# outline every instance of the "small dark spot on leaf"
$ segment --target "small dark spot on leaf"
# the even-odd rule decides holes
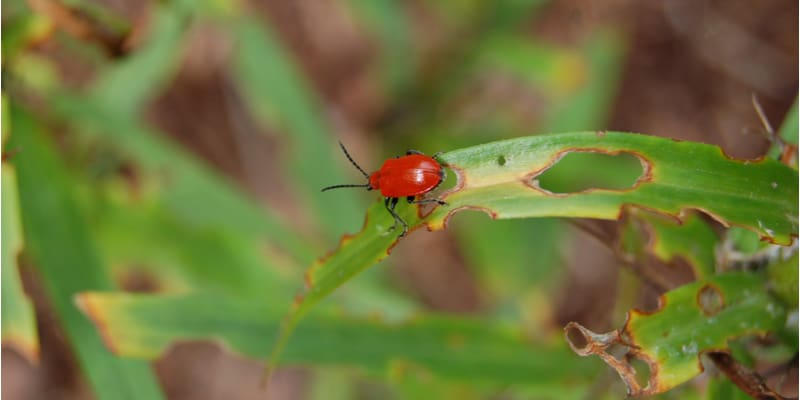
[[[155,276],[143,268],[133,267],[119,273],[117,277],[117,283],[123,291],[139,293],[150,293],[157,292],[160,287],[159,283]]]
[[[723,293],[715,286],[708,284],[699,289],[697,296],[697,302],[702,312],[707,316],[712,316],[716,314],[725,307]]]
[[[499,166],[503,166],[505,165],[507,161],[505,157],[502,155],[501,155],[497,157],[497,163]]]

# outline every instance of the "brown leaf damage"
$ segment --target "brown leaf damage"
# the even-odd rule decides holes
[[[720,312],[725,306],[724,296],[720,288],[712,284],[706,284],[698,291],[696,301],[703,314],[710,317]]]
[[[629,396],[644,396],[662,393],[699,375],[704,369],[701,358],[705,355],[720,366],[732,381],[757,398],[774,398],[755,373],[743,369],[727,354],[730,340],[746,337],[763,337],[785,325],[788,317],[788,310],[768,294],[764,278],[756,274],[739,272],[723,274],[684,285],[660,296],[658,309],[650,312],[630,310],[622,327],[607,333],[596,333],[575,322],[569,323],[565,328],[566,339],[573,350],[580,356],[596,355],[616,371],[626,385]],[[639,362],[646,364],[646,378],[636,376],[644,368],[635,368]]]
[[[638,347],[625,338],[625,333],[619,330],[615,330],[607,333],[596,333],[575,322],[569,322],[564,329],[566,339],[569,345],[578,355],[585,356],[595,355],[599,357],[616,371],[626,385],[628,395],[634,397],[656,394],[661,392],[665,389],[659,386],[659,366],[657,361],[640,351]],[[643,387],[637,378],[637,372],[631,363],[636,359],[645,362],[649,369],[649,375],[646,386]],[[613,355],[617,351],[622,351],[620,358]],[[581,346],[576,344],[576,340],[580,340],[585,344]]]

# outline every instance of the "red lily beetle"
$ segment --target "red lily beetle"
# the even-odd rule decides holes
[[[407,150],[406,155],[385,160],[381,168],[369,176],[352,158],[343,144],[339,142],[340,147],[348,159],[364,176],[369,181],[364,184],[344,184],[325,187],[321,191],[325,191],[338,188],[363,187],[369,190],[380,190],[383,196],[386,209],[393,217],[396,223],[389,229],[394,231],[398,222],[404,227],[400,237],[404,237],[408,230],[408,224],[396,213],[395,208],[400,198],[405,196],[410,204],[436,203],[440,205],[448,204],[440,199],[417,199],[417,197],[425,194],[436,188],[446,177],[445,169],[433,158],[415,150]]]

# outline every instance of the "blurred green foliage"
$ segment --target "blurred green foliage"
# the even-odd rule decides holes
[[[357,232],[367,214],[370,229],[385,228],[392,221],[375,197],[350,190],[319,194],[319,187],[356,177],[336,149],[335,114],[277,28],[243,2],[218,0],[153,2],[145,7],[146,18],[131,18],[86,0],[56,2],[72,13],[54,14],[17,0],[3,3],[3,231],[2,246],[3,340],[35,359],[39,352],[32,301],[49,304],[96,398],[164,398],[164,390],[149,362],[178,340],[221,339],[231,351],[258,359],[265,358],[307,269],[344,232]],[[377,268],[360,275],[312,310],[289,343],[283,361],[312,368],[313,398],[351,398],[364,381],[378,382],[379,393],[401,398],[531,398],[619,397],[620,387],[606,389],[599,361],[577,357],[566,345],[552,312],[571,230],[555,218],[494,221],[466,212],[451,223],[452,238],[486,299],[484,308],[471,317],[437,315],[403,291]],[[538,0],[431,2],[426,10],[440,21],[445,44],[433,57],[415,45],[412,11],[404,3],[387,0],[353,0],[340,5],[377,50],[373,76],[388,111],[376,127],[386,156],[414,147],[431,153],[536,133],[603,129],[618,85],[626,44],[618,32],[602,28],[576,46],[555,45],[534,37],[525,29],[546,2]],[[225,87],[254,122],[252,128],[283,149],[271,164],[292,200],[293,212],[257,201],[232,179],[165,135],[152,116],[160,98],[178,81],[193,35],[208,29],[227,45],[222,61]],[[646,232],[631,230],[637,249],[667,261],[681,256],[693,264],[696,277],[713,275],[711,248],[718,241],[707,223],[697,218],[682,226],[645,220],[657,234],[647,248]],[[342,265],[308,276],[340,275],[314,297],[319,301],[342,283],[385,257],[395,237],[373,234],[374,241],[331,255]],[[587,168],[599,173],[583,185],[629,185],[642,170],[610,157],[569,160],[547,178],[555,188]],[[796,269],[777,263],[750,290],[790,298],[790,287],[768,283],[797,279]],[[710,389],[678,388],[689,397],[719,398],[736,390],[725,380],[714,379]],[[44,293],[32,299],[22,290],[20,271],[41,282]],[[779,132],[789,141],[797,136],[797,104]],[[85,37],[64,28],[73,22],[89,27]],[[399,212],[412,221],[414,209],[406,206]]]

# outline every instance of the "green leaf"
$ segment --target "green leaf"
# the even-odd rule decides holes
[[[792,106],[788,111],[784,118],[784,120],[778,133],[786,142],[798,145],[798,130],[800,126],[800,122],[798,122],[798,99],[796,98]]]
[[[705,351],[722,351],[728,347],[728,341],[735,338],[752,335],[763,335],[778,330],[785,324],[787,315],[785,307],[766,292],[764,276],[748,273],[730,273],[716,276],[680,287],[667,293],[660,298],[660,308],[652,312],[631,311],[624,327],[617,331],[605,334],[594,333],[576,323],[570,323],[565,329],[577,329],[583,336],[586,344],[583,348],[572,347],[580,355],[597,355],[616,370],[624,380],[631,396],[650,395],[667,391],[703,372],[698,357]],[[649,375],[646,387],[641,387],[630,362],[633,358],[642,360],[649,366]],[[622,345],[628,347],[628,356],[624,359],[619,359],[606,352],[613,345]]]
[[[522,83],[528,84],[543,96],[547,102],[555,106],[548,114],[544,125],[545,131],[562,131],[586,129],[603,124],[610,103],[614,95],[622,56],[622,44],[620,39],[609,32],[600,32],[584,45],[582,49],[563,49],[544,43],[539,43],[517,34],[503,32],[483,40],[474,57],[473,74],[485,75],[508,74]]]
[[[452,2],[433,2],[426,4],[436,13],[438,18],[442,20],[445,27],[478,36],[495,31],[508,31],[518,28],[521,23],[535,18],[536,13],[548,2],[543,0],[501,0],[490,2],[475,0]]]
[[[798,298],[800,295],[797,288],[800,287],[800,280],[798,276],[798,253],[794,250],[788,258],[781,257],[777,260],[773,260],[767,267],[767,273],[769,277],[771,289],[779,299],[783,300],[787,306],[796,309],[798,308]]]
[[[282,362],[358,366],[369,371],[397,376],[417,370],[460,381],[500,384],[517,384],[534,385],[591,376],[596,366],[572,355],[565,346],[530,342],[519,329],[478,320],[450,317],[424,316],[400,323],[386,323],[370,319],[354,319],[316,312],[295,334],[295,339],[286,349]],[[256,358],[262,358],[269,349],[269,344],[276,334],[283,309],[250,299],[246,300],[206,293],[196,293],[184,295],[150,295],[115,293],[83,293],[78,300],[82,308],[108,340],[108,345],[121,355],[150,359],[159,357],[174,341],[220,339],[235,352]]]
[[[4,345],[10,345],[30,360],[38,360],[39,346],[33,307],[24,291],[19,273],[17,258],[23,248],[23,235],[20,220],[16,173],[14,167],[3,162],[2,173],[2,304],[2,340]],[[6,120],[9,114],[5,113]]]
[[[328,367],[330,368],[315,368],[313,375],[313,383],[310,388],[306,391],[306,399],[311,400],[348,400],[358,397],[357,392],[357,388],[351,377],[352,373],[343,368]]]
[[[710,380],[708,385],[706,397],[709,400],[749,400],[751,398],[728,379],[723,376]]]
[[[522,82],[535,87],[544,93],[545,97],[550,98],[575,92],[586,82],[587,64],[586,60],[573,50],[566,50],[541,43],[533,42],[528,38],[512,33],[502,33],[484,40],[475,57],[477,62],[472,68],[476,69],[475,73],[505,73],[513,76]]]
[[[481,210],[495,218],[515,218],[553,216],[616,219],[625,207],[637,206],[680,217],[687,210],[700,210],[725,225],[743,226],[758,233],[765,239],[781,244],[790,244],[792,235],[797,235],[798,183],[797,172],[773,160],[741,161],[729,158],[716,146],[627,133],[599,131],[543,135],[495,142],[446,153],[439,158],[458,174],[459,182],[456,188],[440,197],[450,205],[435,209],[425,224],[432,229],[441,229],[450,215],[460,209]],[[548,193],[538,188],[536,178],[568,152],[629,153],[639,158],[643,166],[643,175],[632,188],[625,190],[587,190],[566,195]]]
[[[773,160],[738,161],[728,158],[715,146],[619,132],[577,132],[505,140],[445,153],[439,157],[459,176],[457,186],[441,195],[449,204],[435,208],[424,222],[428,229],[442,229],[453,213],[462,210],[480,210],[495,218],[515,218],[552,216],[615,219],[628,207],[640,207],[680,218],[689,210],[701,210],[722,223],[744,226],[775,242],[788,244],[797,233],[798,172]],[[392,220],[379,201],[369,209],[364,229],[356,235],[343,238],[338,249],[328,257],[314,264],[306,274],[305,285],[290,311],[271,357],[274,362],[299,319],[315,304],[353,276],[384,258],[396,241],[398,233],[389,231]],[[623,190],[592,189],[570,194],[555,194],[538,189],[536,178],[567,152],[588,151],[612,154],[627,152],[639,157],[643,165],[643,175],[632,188]],[[398,214],[413,227],[421,225],[423,220],[414,207],[398,207]]]
[[[306,271],[304,288],[296,297],[289,314],[285,318],[273,348],[268,367],[268,373],[277,361],[297,323],[314,305],[327,296],[343,283],[372,265],[376,264],[387,256],[391,247],[395,244],[399,233],[388,229],[394,225],[394,220],[386,210],[382,200],[375,203],[369,208],[364,226],[361,232],[355,235],[346,235],[342,238],[338,249],[326,258],[317,261]],[[411,221],[411,206],[396,211],[406,221]]]
[[[681,257],[688,263],[694,273],[694,277],[699,279],[711,276],[715,271],[715,251],[719,238],[712,228],[698,215],[693,213],[688,215],[680,221],[661,215],[639,210],[632,210],[630,224],[637,220],[648,227],[635,232],[637,241],[647,237],[648,244],[641,246],[665,263],[673,262],[676,257]]]
[[[71,122],[76,134],[111,144],[133,160],[146,177],[154,179],[169,213],[183,224],[199,229],[220,230],[250,237],[253,241],[266,240],[290,254],[302,263],[309,263],[312,259],[308,248],[314,243],[300,240],[296,233],[288,228],[275,216],[246,196],[228,179],[157,132],[142,125],[128,116],[117,114],[70,94],[63,94],[54,98],[55,107],[62,118]]]
[[[107,199],[100,204],[90,203],[93,233],[107,260],[120,274],[127,271],[145,273],[153,278],[160,289],[195,289],[218,290],[248,298],[259,297],[265,300],[284,304],[291,294],[288,278],[298,275],[281,276],[278,267],[265,256],[263,244],[245,234],[223,229],[199,229],[173,216],[160,198],[148,202],[140,198],[136,200],[122,199]]]
[[[104,399],[155,399],[163,397],[153,372],[147,363],[117,358],[106,349],[98,332],[86,317],[74,306],[73,296],[80,291],[93,290],[113,290],[114,288],[94,250],[85,226],[86,220],[80,215],[70,192],[71,183],[65,173],[65,168],[58,159],[39,126],[23,111],[12,107],[10,115],[12,119],[12,133],[8,144],[23,149],[13,160],[18,172],[19,192],[26,249],[37,269],[56,314],[97,397]]]
[[[784,117],[784,119],[777,134],[784,142],[796,147],[798,143],[798,131],[800,128],[800,122],[798,122],[798,98],[795,98],[795,101]],[[787,152],[782,149],[779,142],[775,141],[774,142],[767,153],[770,158],[781,159],[785,155],[789,155],[790,157],[782,161],[789,164],[794,163],[796,164],[797,157],[796,148],[794,152]]]
[[[454,93],[450,93],[437,105],[438,109],[468,109],[457,113],[471,115],[462,117],[463,121],[439,120],[440,115],[435,115],[435,122],[448,126],[434,128],[438,133],[452,131],[454,124],[462,136],[464,131],[485,139],[489,132],[494,137],[505,137],[522,135],[532,130],[546,132],[562,132],[589,129],[604,125],[615,93],[624,51],[622,40],[612,32],[600,32],[577,49],[564,49],[533,41],[515,34],[503,33],[494,35],[482,40],[476,51],[470,55],[469,69],[460,79],[450,78],[459,89]],[[474,97],[474,91],[486,85],[486,81],[514,87],[503,89],[515,93],[502,95],[496,100],[499,104],[474,105],[478,110],[485,109],[482,113],[473,111],[463,105]],[[541,105],[532,110],[526,104],[532,98]],[[528,100],[513,100],[514,97],[522,97]],[[411,127],[415,132],[420,127]]]
[[[484,297],[487,301],[491,301],[498,311],[514,312],[514,320],[519,320],[520,314],[529,316],[538,312],[543,311],[543,307],[535,307],[530,304],[531,296],[536,300],[542,299],[542,288],[546,291],[555,290],[554,282],[561,260],[559,243],[564,240],[567,233],[562,223],[555,219],[488,221],[487,217],[478,213],[465,213],[455,220],[456,233],[461,249],[482,286],[486,287],[489,293]]]
[[[319,196],[319,188],[347,181],[335,165],[346,165],[334,163],[333,157],[338,151],[330,140],[330,133],[323,118],[324,112],[296,67],[271,33],[261,24],[250,18],[237,18],[231,27],[237,46],[234,62],[236,84],[247,100],[247,104],[266,126],[277,127],[287,134],[288,139],[286,172],[300,190],[300,194],[314,212],[324,229],[332,233],[355,228],[360,214],[355,195],[352,191],[338,191]],[[335,211],[331,211],[332,205],[336,207]]]
[[[176,11],[177,7],[159,6],[153,13],[151,34],[144,45],[127,58],[115,64],[101,75],[94,83],[90,96],[98,106],[107,108],[118,114],[134,115],[146,100],[155,95],[169,74],[176,69],[184,28],[185,16]]]
[[[547,114],[540,131],[547,132],[560,132],[590,129],[600,126],[606,126],[606,122],[614,100],[622,67],[624,52],[624,46],[621,38],[613,32],[607,31],[601,31],[596,33],[583,45],[582,56],[584,60],[583,75],[578,90],[555,104],[553,110]],[[568,70],[559,71],[559,80],[563,81],[571,79]]]
[[[350,6],[358,18],[376,38],[377,48],[380,54],[379,66],[382,77],[390,91],[397,91],[406,88],[412,79],[417,57],[412,46],[410,25],[402,3],[390,0],[350,0]]]
[[[13,60],[31,43],[41,39],[46,36],[54,29],[52,21],[48,18],[32,12],[25,1],[13,1],[17,4],[9,4],[11,1],[5,1],[3,9],[3,20],[4,24],[3,29],[4,39],[1,44],[2,46],[2,55],[6,62]]]

